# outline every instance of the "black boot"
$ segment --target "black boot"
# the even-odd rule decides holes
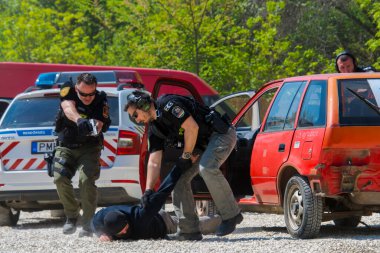
[[[79,233],[78,237],[91,237],[93,236],[93,232],[91,228],[89,227],[91,226],[83,226],[82,230]]]
[[[223,220],[222,222],[219,226],[216,233],[217,236],[223,236],[231,233],[235,230],[236,226],[236,225],[241,223],[243,219],[243,217],[241,213],[240,213],[234,217],[230,218],[231,219]]]
[[[63,227],[63,234],[71,234],[75,233],[76,229],[77,218],[67,218],[66,222]]]

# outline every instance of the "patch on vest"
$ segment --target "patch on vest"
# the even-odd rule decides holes
[[[69,94],[70,88],[71,87],[65,87],[61,89],[60,92],[60,96],[63,97],[67,96],[68,92]]]
[[[175,106],[172,110],[172,113],[175,117],[180,118],[181,118],[185,115],[185,111],[180,107],[179,106]]]
[[[168,112],[173,105],[173,102],[170,102],[170,101],[165,105],[164,110]]]

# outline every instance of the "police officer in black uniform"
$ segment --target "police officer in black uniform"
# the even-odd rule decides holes
[[[76,230],[76,225],[81,207],[83,211],[82,220],[83,229],[79,232],[79,237],[86,236],[92,236],[91,225],[91,220],[95,212],[97,205],[97,188],[94,182],[99,178],[100,172],[100,165],[99,160],[103,143],[103,136],[102,132],[106,132],[111,124],[106,94],[96,90],[97,84],[96,77],[88,73],[83,73],[78,76],[75,86],[70,82],[66,82],[61,88],[60,92],[61,102],[60,108],[56,122],[56,132],[58,135],[58,143],[55,152],[55,156],[53,160],[53,170],[54,180],[60,200],[63,205],[65,214],[67,218],[63,228],[63,234],[73,234]],[[78,170],[79,175],[80,205],[75,197],[71,179]]]
[[[205,106],[201,105],[192,99],[182,96],[168,94],[162,96],[155,101],[146,93],[139,91],[135,91],[129,95],[125,110],[137,123],[149,123],[149,150],[150,154],[148,164],[146,190],[142,198],[143,202],[151,195],[160,174],[162,156],[165,146],[176,144],[183,148],[183,154],[179,158],[176,165],[185,170],[173,191],[173,201],[174,209],[179,220],[179,232],[172,239],[183,240],[202,240],[202,235],[199,228],[199,220],[195,210],[195,204],[191,188],[191,180],[199,172],[205,182],[222,217],[222,222],[215,233],[219,236],[223,236],[233,232],[235,228],[243,219],[230,187],[227,181],[219,169],[234,148],[236,141],[236,132],[227,119],[223,119],[217,112]],[[194,149],[202,151],[200,158],[193,164],[191,158],[195,158]]]

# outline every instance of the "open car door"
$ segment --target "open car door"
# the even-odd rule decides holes
[[[275,95],[282,81],[276,81],[268,84],[259,89],[252,97],[242,108],[232,122],[236,128],[237,136],[237,142],[235,150],[231,154],[225,163],[227,179],[236,198],[240,200],[239,204],[244,204],[246,202],[251,204],[256,203],[256,201],[253,190],[252,171],[252,164],[256,162],[252,160],[252,154],[257,134],[261,131],[263,121]]]

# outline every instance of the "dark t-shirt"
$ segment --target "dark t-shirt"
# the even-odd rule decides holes
[[[184,135],[184,130],[180,127],[188,117],[191,115],[199,126],[196,147],[202,149],[204,148],[211,133],[210,126],[205,121],[205,115],[210,112],[209,108],[200,104],[189,98],[177,95],[165,95],[157,99],[156,105],[157,113],[157,119],[150,124],[149,129],[149,151],[152,152],[164,150],[165,146],[175,146],[179,148],[183,147]]]
[[[68,83],[61,86],[60,96],[61,102],[66,100],[70,100],[75,102],[75,106],[78,112],[82,118],[91,119],[95,119],[103,122],[102,132],[107,131],[111,123],[111,120],[109,116],[109,106],[108,106],[106,94],[103,92],[96,91],[95,97],[91,104],[87,105],[83,104],[79,98],[76,92],[74,87]],[[103,134],[101,133],[97,137],[91,136],[79,136],[77,127],[76,122],[71,121],[65,116],[61,107],[60,109],[62,114],[62,131],[59,130],[58,137],[61,141],[69,143],[83,143],[83,142],[99,140]]]

